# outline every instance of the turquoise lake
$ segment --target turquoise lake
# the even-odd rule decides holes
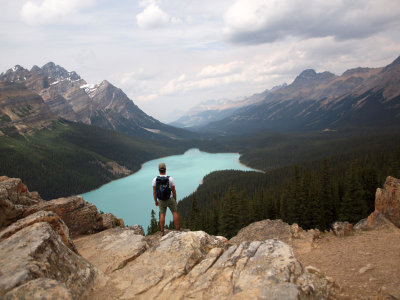
[[[235,153],[219,153],[215,154],[203,152],[196,149],[191,149],[181,155],[175,155],[157,159],[144,163],[139,171],[131,175],[121,179],[116,180],[104,185],[97,189],[82,195],[85,200],[96,205],[99,211],[108,212],[112,213],[118,218],[122,218],[127,226],[137,224],[142,225],[145,232],[150,222],[151,210],[154,209],[158,217],[158,207],[155,207],[152,192],[152,181],[154,177],[158,175],[158,164],[162,162],[166,163],[168,175],[174,178],[176,185],[177,195],[178,201],[194,192],[201,183],[204,176],[214,171],[221,170],[233,170],[256,171],[239,162],[239,154]],[[172,218],[171,212],[167,210],[166,223],[168,223]]]

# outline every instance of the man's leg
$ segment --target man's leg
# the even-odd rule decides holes
[[[161,232],[164,232],[165,216],[165,215],[164,213],[160,213],[160,226]]]
[[[180,227],[179,216],[177,212],[172,212],[173,216],[173,220],[175,225],[175,228],[178,230],[180,230]]]

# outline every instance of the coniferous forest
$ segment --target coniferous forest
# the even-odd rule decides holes
[[[276,169],[265,173],[233,171],[218,171],[206,176],[203,183],[196,192],[179,202],[178,207],[183,222],[183,226],[192,230],[203,230],[214,235],[222,235],[228,238],[233,237],[242,228],[253,222],[265,219],[281,219],[289,224],[296,223],[305,229],[317,228],[321,230],[329,229],[332,223],[337,220],[348,221],[354,224],[366,217],[374,210],[374,204],[376,188],[382,186],[387,175],[400,177],[400,147],[384,149],[378,149],[343,155],[338,155],[318,160]]]

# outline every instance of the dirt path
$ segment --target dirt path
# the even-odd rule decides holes
[[[342,290],[343,299],[400,299],[400,229],[393,227],[386,227],[379,229],[356,232],[352,235],[344,237],[337,237],[331,234],[324,234],[321,239],[315,241],[311,250],[295,249],[296,257],[306,266],[310,265],[316,267],[327,276],[331,277],[341,286]]]

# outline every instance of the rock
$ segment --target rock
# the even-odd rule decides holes
[[[372,264],[368,264],[367,266],[362,267],[359,271],[360,274],[363,274],[368,271],[373,269],[373,268]]]
[[[43,211],[39,211],[35,213],[24,218],[19,220],[0,232],[0,242],[16,233],[17,232],[35,223],[44,222],[49,223],[58,234],[63,242],[68,248],[77,253],[76,247],[70,238],[69,234],[69,230],[63,221],[58,215],[53,212]]]
[[[317,229],[313,229],[306,231],[296,224],[290,225],[278,219],[279,220],[265,220],[253,223],[240,230],[237,235],[230,239],[229,243],[239,244],[244,241],[264,241],[267,239],[276,238],[290,245],[298,251],[305,252],[310,251],[313,245],[314,241],[320,237],[320,231]]]
[[[11,291],[10,297],[24,291],[28,292],[35,289],[40,290],[40,286],[34,288],[34,284],[22,286],[33,280],[40,278],[54,279],[69,289],[74,298],[78,298],[92,283],[96,272],[94,267],[81,257],[72,251],[62,242],[60,237],[46,221],[33,224],[18,231],[9,237],[0,242],[0,298]],[[18,287],[22,290],[13,290]],[[43,286],[43,281],[39,282]]]
[[[383,216],[383,214],[378,211],[375,211],[369,215],[367,219],[367,228],[371,228],[390,227],[396,227],[393,223]]]
[[[143,227],[139,225],[135,224],[135,225],[127,227],[128,229],[133,231],[136,235],[140,235],[145,236],[145,233]]]
[[[350,234],[353,230],[353,225],[350,223],[346,221],[344,222],[334,222],[332,225],[332,229],[334,233],[336,236],[340,236],[342,237]]]
[[[55,199],[50,201],[44,202],[31,206],[24,211],[24,217],[41,210],[54,212],[61,217],[68,227],[72,237],[95,232],[108,228],[118,226],[119,220],[110,214],[105,214],[105,217],[99,213],[96,206],[87,202],[80,196],[71,196],[71,197]]]
[[[43,202],[38,193],[36,192],[29,192],[26,186],[22,183],[21,179],[15,178],[11,178],[4,176],[0,176],[0,229],[1,229],[21,218],[26,208],[32,205]]]
[[[116,227],[116,226],[120,226],[120,222],[113,214],[109,213],[103,213],[105,214],[100,214],[100,227],[103,231],[104,230]]]
[[[103,299],[300,299],[318,299],[327,298],[333,285],[319,272],[308,272],[294,257],[292,247],[276,239],[271,239],[264,241],[242,242],[229,247],[222,239],[211,236],[202,231],[192,232],[185,232],[171,231],[160,239],[158,243],[131,261],[124,267],[109,274],[111,279],[102,291],[97,291],[97,296]],[[81,247],[86,243],[77,242],[78,250],[83,253]],[[114,232],[118,236],[117,229],[105,231],[110,234]],[[102,250],[98,249],[98,256],[104,256]],[[107,297],[107,291],[112,291]]]
[[[55,280],[46,278],[40,278],[38,279],[32,280],[12,290],[6,294],[4,296],[2,299],[7,300],[18,300],[22,299],[43,300],[51,300],[55,299],[60,300],[74,300],[73,296],[70,290],[63,284]]]
[[[384,217],[390,221],[396,226],[400,228],[400,180],[389,176],[386,180],[383,189],[378,188],[376,192],[375,201],[375,212],[380,212]]]
[[[353,229],[358,231],[363,230],[367,230],[369,229],[368,218],[365,218],[361,220],[355,225],[354,225]]]
[[[264,241],[267,239],[275,238],[287,243],[290,243],[292,236],[292,232],[290,225],[286,223],[281,220],[270,220],[268,219],[253,223],[241,229],[236,236],[232,237],[230,240],[231,243],[239,244],[244,241]],[[296,231],[294,228],[293,232],[294,234]]]
[[[139,235],[133,230],[117,227],[112,229],[106,230],[99,233],[81,237],[75,240],[75,242],[81,254],[95,265],[100,270],[107,274],[124,267],[129,262],[135,259],[147,249],[147,244],[143,235]]]

